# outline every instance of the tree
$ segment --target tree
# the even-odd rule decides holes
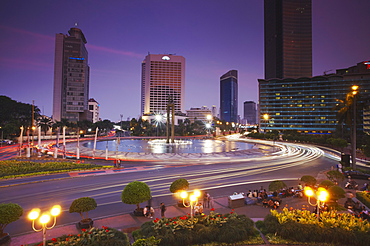
[[[149,187],[146,183],[138,181],[134,181],[130,183],[123,189],[121,196],[122,202],[126,204],[136,204],[137,206],[137,210],[140,210],[140,206],[139,204],[150,199],[151,197],[151,192]]]
[[[75,213],[73,212],[79,213],[82,218],[82,221],[89,220],[88,213],[88,211],[94,210],[97,206],[95,199],[88,197],[83,197],[81,198],[75,199],[70,206],[69,211],[71,213]],[[85,217],[83,213],[87,213]]]
[[[272,181],[269,185],[269,191],[275,191],[275,192],[287,187],[287,186],[284,182],[279,180],[274,180],[276,181]]]
[[[4,204],[0,204],[0,236],[1,238],[4,234],[4,230],[6,226],[12,222],[16,221],[21,217],[23,213],[23,209],[20,205],[13,203],[2,203]]]
[[[40,118],[38,120],[37,125],[41,127],[41,129],[44,133],[46,135],[48,130],[49,130],[51,126],[52,128],[53,122],[50,117],[44,116],[40,116]]]
[[[321,182],[319,186],[324,188],[327,189],[335,185],[332,181],[328,180],[325,180]]]
[[[345,178],[345,177],[340,171],[336,170],[331,170],[326,173],[326,175],[330,181],[332,181],[336,183],[339,181],[343,181]]]
[[[338,199],[346,197],[345,196],[345,192],[341,187],[337,186],[333,186],[328,189],[328,193],[330,194],[331,201],[332,199],[336,204]]]
[[[314,186],[317,182],[316,178],[312,177],[314,176],[307,175],[305,175],[301,177],[301,181],[305,183],[306,185],[310,186]]]
[[[181,190],[187,190],[189,188],[189,184],[187,180],[185,179],[178,179],[176,180],[172,183],[170,187],[170,191],[173,193],[175,193]]]

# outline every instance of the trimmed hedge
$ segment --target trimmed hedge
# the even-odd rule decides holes
[[[370,193],[368,191],[365,191],[361,192],[357,192],[356,194],[356,198],[360,201],[366,206],[369,208],[370,208]]]

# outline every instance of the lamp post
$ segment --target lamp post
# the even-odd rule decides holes
[[[318,220],[320,217],[320,207],[328,200],[329,194],[328,192],[325,188],[321,187],[318,188],[317,191],[315,191],[310,187],[306,186],[304,189],[304,193],[308,198],[308,203],[312,206],[317,206],[317,208]],[[315,198],[316,199],[316,203],[311,203],[311,197]]]
[[[2,147],[3,143],[3,130],[1,126],[0,125],[1,135],[0,147]]]
[[[356,132],[357,128],[356,123],[356,102],[358,90],[359,86],[355,85],[354,85],[350,88],[352,89],[353,101],[353,130],[352,135],[353,133],[352,142],[352,168],[355,169],[356,169]]]
[[[42,231],[43,233],[43,246],[47,245],[46,244],[46,230],[48,229],[52,229],[56,224],[56,218],[61,212],[61,206],[59,205],[54,205],[49,212],[44,212],[40,217],[40,210],[41,209],[37,208],[32,209],[28,216],[29,219],[32,220],[32,227],[35,232],[39,232]],[[41,224],[41,228],[36,230],[35,225],[35,220],[39,218],[39,223]],[[52,226],[48,226],[49,221],[51,220],[51,216],[53,216],[54,220]]]
[[[190,214],[192,219],[193,217],[193,212],[194,208],[198,203],[198,198],[199,198],[201,194],[200,190],[194,190],[193,193],[188,194],[188,192],[186,191],[182,191],[180,194],[181,199],[182,197],[184,207],[190,207]],[[190,204],[188,205],[186,204],[185,199],[187,198],[189,197]]]

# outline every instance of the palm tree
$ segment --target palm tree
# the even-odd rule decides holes
[[[52,128],[53,122],[50,117],[45,116],[41,116],[38,121],[37,124],[37,125],[41,127],[41,129],[44,133],[46,135],[48,130],[49,130],[51,126]]]

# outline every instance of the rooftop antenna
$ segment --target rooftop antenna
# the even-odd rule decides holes
[[[78,22],[75,22],[74,25],[76,28],[78,26]]]

